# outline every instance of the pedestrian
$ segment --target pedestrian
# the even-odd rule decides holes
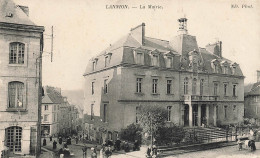
[[[151,158],[151,147],[149,146],[147,147],[146,156],[147,158]]]
[[[43,142],[43,146],[46,146],[46,139],[44,137]]]
[[[242,150],[242,143],[243,143],[240,139],[239,137],[237,142],[239,151]]]
[[[52,136],[50,136],[50,141],[52,141]]]
[[[83,148],[82,147],[83,154],[83,158],[86,158],[87,156],[87,146],[85,144]]]
[[[97,154],[95,148],[92,147],[91,150],[91,158],[97,158]]]
[[[115,143],[115,147],[117,151],[120,151],[120,146],[121,142],[119,138],[118,137]]]
[[[57,143],[54,139],[53,144],[53,149],[56,149],[57,147]]]
[[[62,148],[60,148],[60,150],[58,152],[60,158],[64,158],[64,152]]]
[[[156,145],[153,145],[152,150],[152,157],[156,157],[157,155],[157,149]]]
[[[62,137],[59,137],[59,143],[61,146],[62,142]]]

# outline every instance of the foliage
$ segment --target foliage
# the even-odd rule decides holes
[[[125,128],[123,129],[121,129],[120,134],[122,140],[131,141],[129,142],[134,142],[135,140],[139,140],[137,141],[141,142],[142,134],[141,135],[142,131],[142,127],[141,129],[140,125],[133,123],[131,124]]]
[[[159,144],[169,144],[173,143],[173,142],[178,144],[179,143],[182,141],[185,135],[185,131],[184,131],[183,127],[177,126],[174,124],[172,126],[168,127],[159,127],[156,136],[155,134],[155,138]]]
[[[151,106],[140,106],[138,114],[138,121],[139,123],[143,129],[143,133],[146,133],[150,135],[155,135],[157,131],[160,127],[164,127],[167,120],[167,110],[164,108],[159,106],[153,105],[149,105]]]

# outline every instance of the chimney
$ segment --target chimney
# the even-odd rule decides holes
[[[44,86],[44,96],[48,94],[47,91],[48,86],[46,86],[48,85]]]
[[[29,16],[29,10],[28,6],[26,6],[18,5],[19,8],[28,16]]]
[[[130,32],[131,30],[131,34],[140,44],[145,45],[145,23],[141,23],[143,24],[136,26],[136,27],[131,29]]]
[[[260,70],[257,70],[257,82],[260,82]]]
[[[210,44],[206,45],[206,50],[211,53],[214,54],[219,57],[222,58],[222,41],[217,41],[216,43],[212,44]]]

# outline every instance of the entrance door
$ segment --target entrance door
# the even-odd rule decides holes
[[[21,152],[21,144],[22,132],[22,128],[17,126],[13,126],[6,129],[6,137],[7,135],[6,144],[8,148],[9,146],[9,150],[11,153],[20,152]]]
[[[196,104],[197,105],[193,105],[193,126],[198,126],[198,105]]]
[[[184,110],[184,126],[189,126],[189,105],[185,105]]]
[[[206,120],[207,122],[206,117],[206,105],[202,105],[201,108],[201,124],[202,122],[205,126],[207,124]]]

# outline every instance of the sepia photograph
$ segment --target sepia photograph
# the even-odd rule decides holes
[[[0,0],[0,158],[196,158],[260,158],[260,1],[256,0],[95,0]]]

